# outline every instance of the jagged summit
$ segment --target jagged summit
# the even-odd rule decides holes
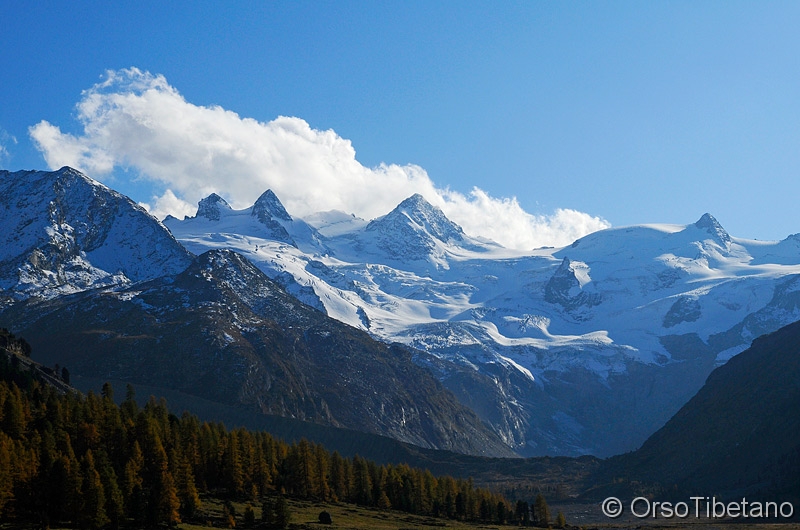
[[[258,218],[263,224],[269,219],[277,219],[285,221],[291,221],[293,220],[286,210],[281,202],[271,189],[267,189],[258,199],[254,204],[251,211],[253,216]]]
[[[466,239],[461,227],[449,220],[440,209],[432,205],[419,194],[415,194],[403,201],[389,213],[370,222],[365,228],[365,233],[375,238],[375,245],[393,259],[403,259],[428,261],[432,259],[437,260],[443,256],[447,246],[455,244],[460,246]]]
[[[221,197],[214,192],[207,197],[198,202],[198,209],[195,217],[202,217],[210,220],[217,221],[220,219],[221,209],[232,210],[229,204]]]
[[[696,228],[704,230],[717,239],[724,243],[731,243],[731,237],[716,219],[709,213],[705,213],[694,225]]]
[[[414,194],[403,201],[387,215],[373,221],[365,228],[369,231],[380,229],[381,227],[395,225],[399,223],[407,225],[409,220],[419,229],[423,230],[433,237],[443,242],[454,241],[461,241],[465,238],[462,228],[451,221],[439,208],[432,205],[420,194]]]

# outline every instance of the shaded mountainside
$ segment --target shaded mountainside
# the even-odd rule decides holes
[[[754,340],[751,347],[711,373],[703,387],[665,426],[650,437],[637,451],[610,459],[603,466],[600,480],[621,477],[644,484],[650,484],[675,493],[704,494],[727,494],[733,497],[757,494],[779,496],[800,500],[800,321]]]
[[[382,434],[418,445],[475,454],[511,456],[510,450],[426,371],[412,363],[412,353],[404,346],[378,343],[363,332],[340,323],[297,301],[240,255],[229,251],[210,251],[196,258],[184,272],[123,288],[93,290],[48,300],[32,299],[13,305],[2,316],[4,323],[30,337],[37,361],[68,366],[74,374],[134,382],[175,390],[225,404],[236,404],[255,412],[292,417],[317,423]]]

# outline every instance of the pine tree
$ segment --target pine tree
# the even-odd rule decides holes
[[[506,506],[503,501],[499,501],[496,508],[497,518],[497,522],[501,525],[505,524],[506,520]]]
[[[190,463],[184,458],[179,458],[179,463],[177,467],[176,481],[177,493],[180,503],[180,512],[184,520],[193,518],[201,506],[201,501],[196,486]]]
[[[315,455],[315,464],[317,476],[316,494],[321,500],[326,501],[330,499],[331,493],[329,482],[329,454],[322,445],[317,444],[314,449]]]
[[[543,495],[541,493],[537,495],[534,503],[533,512],[533,522],[535,526],[542,527],[544,528],[549,526],[550,520],[550,515],[549,508]]]
[[[231,431],[228,435],[223,459],[224,479],[225,485],[229,492],[234,495],[239,495],[244,492],[244,475],[242,463],[240,456],[239,435],[237,431]]]
[[[123,480],[123,494],[128,513],[137,521],[141,521],[144,509],[143,483],[143,479],[141,474],[144,466],[144,457],[138,441],[134,441],[131,456],[125,465]]]
[[[81,492],[82,503],[81,504],[79,520],[82,527],[94,530],[101,528],[110,522],[105,510],[106,503],[104,490],[100,476],[96,469],[92,451],[88,450],[83,458],[82,469],[83,480]]]
[[[556,522],[556,526],[559,528],[564,528],[566,525],[566,520],[564,515],[563,512],[559,511],[557,515]]]
[[[13,500],[13,471],[12,466],[13,458],[12,441],[4,432],[0,432],[0,517],[4,514],[5,507]]]
[[[336,501],[347,499],[349,494],[349,482],[345,468],[346,462],[340,455],[338,452],[334,451],[330,459],[330,484],[332,491],[333,500]]]
[[[97,461],[97,467],[103,487],[105,495],[105,508],[106,514],[110,521],[112,528],[118,528],[124,517],[125,502],[116,473],[108,458],[103,451],[99,451]]]
[[[244,527],[250,528],[254,526],[255,522],[255,513],[253,507],[249,504],[245,506],[244,515]]]
[[[7,435],[14,439],[20,439],[23,435],[25,431],[25,421],[24,402],[19,387],[14,383],[12,383],[4,403],[2,413],[2,422],[0,426]]]
[[[526,501],[518,500],[516,504],[515,511],[515,515],[518,522],[523,526],[527,526],[530,522],[529,505]]]
[[[360,505],[368,506],[372,504],[372,484],[367,461],[357,455],[353,459],[353,492],[351,500]]]
[[[480,512],[480,520],[486,522],[491,521],[492,516],[492,512],[491,507],[488,500],[484,498],[481,500],[479,514]]]

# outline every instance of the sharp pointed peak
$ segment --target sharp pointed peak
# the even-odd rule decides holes
[[[410,223],[419,227],[431,236],[444,242],[451,240],[462,241],[464,237],[463,231],[460,226],[450,220],[441,209],[431,204],[421,194],[417,193],[402,201],[399,205],[386,215],[374,220],[368,224],[366,230],[375,230],[382,226],[391,226],[396,227]]]
[[[272,190],[268,189],[257,199],[252,208],[252,215],[257,217],[263,221],[267,218],[275,218],[286,221],[292,221],[292,217],[288,213],[281,202]]]
[[[415,193],[402,201],[399,205],[425,205],[432,206],[430,202],[425,199],[425,197],[419,193]]]
[[[732,240],[727,232],[717,220],[716,218],[709,213],[705,213],[701,217],[694,225],[696,228],[704,230],[713,236],[714,236],[723,242],[728,243]]]
[[[714,226],[720,226],[718,222],[714,216],[706,211],[695,224],[696,227],[701,228],[706,228]]]
[[[211,194],[198,202],[198,209],[195,217],[203,217],[210,220],[219,220],[221,213],[221,208],[231,210],[230,205],[222,197],[215,193],[211,193]]]

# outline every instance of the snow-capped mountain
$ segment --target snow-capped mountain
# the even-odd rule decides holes
[[[91,350],[116,333],[133,337],[127,318],[144,311],[137,323],[152,326],[150,338],[163,346],[169,341],[155,329],[178,329],[163,316],[174,310],[181,320],[225,314],[225,325],[195,330],[205,356],[224,349],[230,336],[240,351],[251,351],[260,344],[237,339],[240,309],[280,323],[279,313],[259,302],[258,277],[262,272],[304,303],[383,342],[398,342],[414,349],[413,361],[434,377],[481,417],[508,446],[525,455],[591,453],[604,456],[634,449],[668,420],[701,386],[711,371],[748,347],[752,339],[800,319],[800,235],[776,243],[733,238],[710,214],[689,225],[649,225],[615,228],[591,234],[566,247],[513,251],[467,234],[421,196],[412,196],[386,215],[370,222],[336,210],[296,219],[269,190],[250,208],[235,210],[217,193],[201,201],[195,217],[158,222],[127,198],[66,167],[56,172],[0,172],[0,313],[25,329],[59,329],[59,320],[49,320],[50,314],[68,316],[64,304],[82,307],[83,316],[72,324],[95,322],[91,331],[72,338],[93,341]],[[234,288],[208,294],[209,300],[184,301],[186,288],[163,288],[174,300],[140,296],[142,282],[160,282],[167,287],[196,263],[191,253],[231,249],[257,266],[258,276],[219,258],[240,272]],[[450,430],[448,435],[410,434],[380,418],[393,435],[435,446],[472,447]],[[286,408],[296,415],[313,411],[312,418],[329,417],[313,391],[305,404]],[[113,313],[120,330],[111,330],[105,315]],[[435,430],[449,429],[436,411]],[[119,303],[104,311],[102,302],[116,297]],[[218,268],[208,278],[224,278],[226,267]],[[394,384],[382,378],[372,390]],[[481,428],[467,421],[475,437]],[[423,388],[412,399],[427,399]],[[194,302],[204,309],[192,312]]]
[[[387,345],[300,302],[240,255],[228,250],[211,250],[194,257],[157,220],[128,199],[70,168],[52,172],[0,172],[0,231],[4,237],[0,265],[0,322],[28,338],[36,360],[70,367],[71,375],[146,385],[156,392],[176,390],[201,409],[207,401],[233,406],[243,413],[280,415],[326,425],[379,434],[426,447],[493,456],[511,456],[515,454],[471,411],[425,369],[412,362],[414,353],[402,344]],[[256,234],[264,241],[301,253],[326,251],[316,230],[303,221],[292,219],[272,193],[267,191],[252,208],[236,212],[216,194],[202,202],[195,223]],[[229,230],[222,239],[247,239]]]
[[[248,210],[232,211],[212,222],[202,216],[164,223],[194,253],[213,247],[237,250],[303,300],[341,321],[366,330],[382,340],[402,342],[429,354],[417,359],[496,430],[510,446],[525,454],[612,454],[635,448],[684,404],[699,388],[712,369],[748,347],[752,339],[800,318],[800,237],[792,236],[781,242],[758,242],[731,237],[709,213],[690,225],[645,225],[610,229],[588,235],[563,248],[514,252],[488,241],[473,239],[417,194],[381,218],[368,222],[335,211],[308,216],[304,235],[295,231],[291,240],[272,238],[249,222],[238,224]],[[286,213],[280,223],[301,223]],[[276,206],[271,194],[272,211],[286,212]]]
[[[19,300],[34,296],[48,298],[101,286],[116,285],[145,280],[179,272],[189,264],[191,256],[164,228],[160,223],[128,198],[68,167],[54,172],[30,171],[9,172],[0,170],[0,263],[0,295],[7,300]]]

